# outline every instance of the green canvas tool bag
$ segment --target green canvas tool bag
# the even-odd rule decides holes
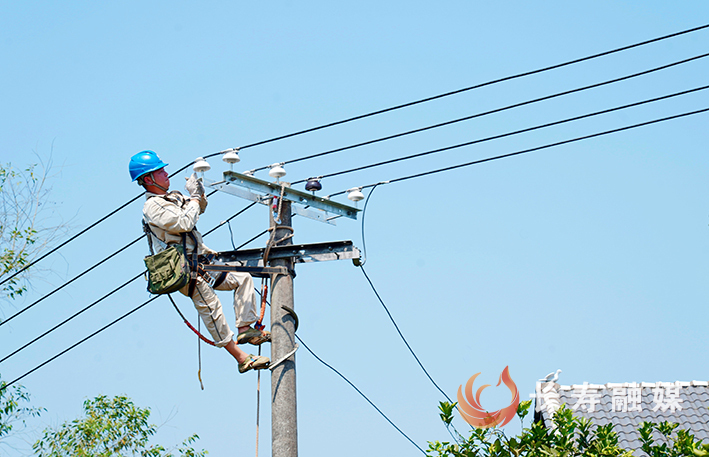
[[[161,252],[154,254],[152,243],[152,231],[148,225],[144,221],[143,224],[148,240],[151,255],[145,257],[144,262],[147,269],[148,291],[153,294],[169,294],[179,290],[189,283],[191,276],[190,266],[186,254],[186,238],[184,232],[182,235],[182,245],[169,245]]]
[[[189,264],[185,255],[183,246],[179,245],[173,245],[157,254],[145,257],[144,261],[148,271],[148,291],[153,294],[168,294],[177,291],[189,283],[190,277],[190,269]]]

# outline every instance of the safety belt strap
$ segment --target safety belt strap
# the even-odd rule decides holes
[[[191,230],[190,232],[182,232],[181,234],[184,251],[187,256],[186,234],[189,233],[195,245],[191,255],[191,260],[189,261],[191,273],[191,278],[189,283],[188,292],[188,296],[192,297],[195,289],[199,266],[197,248],[198,244],[194,234]]]

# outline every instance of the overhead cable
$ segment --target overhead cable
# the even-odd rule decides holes
[[[125,282],[89,305],[85,307],[66,319],[27,343],[1,359],[0,362],[1,363],[28,347],[67,323],[80,315],[102,301],[137,279],[145,275],[145,270],[139,274]]]
[[[334,372],[346,382],[361,396],[391,425],[403,436],[422,452],[426,455],[425,451],[421,448],[392,421],[389,417],[366,396],[359,388],[340,372],[322,359],[311,349],[304,342],[297,333],[294,336],[300,343],[314,358]],[[261,295],[261,292],[256,288],[254,288],[255,292]],[[266,303],[271,306],[267,299]]]
[[[97,300],[85,307],[44,333],[30,341],[18,349],[14,351],[0,360],[1,363],[25,349],[37,341],[59,328],[80,315],[97,304],[120,290],[144,275],[145,271],[144,271],[132,278]],[[226,220],[228,221],[223,221],[218,225],[203,235],[206,236],[225,223],[241,214],[248,209],[254,206],[254,204],[250,204]]]
[[[241,150],[289,138],[365,118],[408,107],[476,89],[523,77],[548,71],[620,52],[634,48],[657,42],[709,28],[709,24],[706,24],[659,37],[576,59],[526,72],[516,74],[433,96],[379,110],[334,122],[245,145],[236,149]],[[23,267],[6,278],[0,281],[0,285],[4,284],[75,239],[143,196],[141,193],[69,239]],[[195,162],[191,162],[169,175],[171,177],[184,170]],[[203,156],[207,158],[223,154],[224,150]]]
[[[389,318],[404,343],[424,373],[441,394],[451,403],[455,403],[451,399],[440,387],[434,380],[423,365],[422,363],[411,347],[401,331],[398,325],[391,314],[388,308],[381,297],[364,269],[363,265],[359,266],[366,279]]]
[[[40,298],[34,302],[20,310],[6,319],[0,322],[0,326],[4,325],[23,313],[30,309],[45,299],[67,286],[113,257],[142,239],[145,235],[142,235],[126,245],[84,271]]]
[[[355,385],[337,370],[319,357],[306,345],[300,337],[296,334],[295,336],[303,347],[312,354],[311,355],[324,365],[329,368],[339,376],[353,388],[358,393],[388,422],[402,435],[426,456],[428,454],[418,445],[397,426]]]
[[[709,24],[706,24],[659,37],[594,54],[553,65],[504,77],[452,91],[379,110],[330,123],[246,145],[239,148],[240,150],[273,142],[292,137],[343,124],[404,108],[420,104],[484,87],[564,67],[631,49],[653,43],[709,28]],[[215,156],[221,153],[215,153],[205,157]]]
[[[284,164],[288,164],[319,157],[360,147],[433,129],[454,124],[460,122],[482,117],[520,107],[599,87],[631,79],[676,66],[704,58],[709,57],[709,53],[705,53],[700,55],[674,62],[647,70],[629,75],[553,94],[542,97],[529,100],[482,112],[456,119],[387,136],[375,139],[306,156],[283,162]],[[293,185],[307,181],[306,179],[292,182]],[[258,171],[269,167],[262,167],[252,171]],[[323,175],[318,178],[323,178],[328,176]]]
[[[0,285],[4,284],[42,260],[58,250],[96,226],[118,212],[144,195],[144,193],[142,193],[122,205],[105,216],[101,218],[81,231],[39,257],[26,265],[22,268],[1,281],[0,280]]]
[[[33,307],[45,299],[67,286],[86,274],[91,271],[134,244],[141,240],[146,235],[142,235],[111,254],[65,283],[48,293],[29,305],[2,321],[0,321],[0,327]],[[221,223],[205,234],[206,235],[217,229],[223,224],[234,218],[253,206],[253,203]],[[209,196],[213,195],[217,191],[212,191]]]
[[[404,336],[385,303],[379,294],[373,283],[367,274],[364,268],[364,264],[366,263],[366,248],[364,224],[367,206],[369,200],[377,186],[375,185],[370,192],[366,200],[362,213],[362,240],[364,252],[364,257],[359,259],[359,262],[355,263],[361,270],[374,293],[380,303],[384,309],[399,335],[410,352],[422,370],[431,382],[450,403],[453,403],[449,396],[442,390],[427,371],[418,357],[413,350]]]
[[[425,368],[420,360],[413,350],[404,336],[395,320],[367,274],[364,268],[367,258],[365,230],[365,218],[368,202],[377,186],[375,185],[369,193],[365,202],[362,212],[362,242],[364,255],[355,263],[362,271],[366,279],[380,303],[383,307],[389,318],[406,346],[424,373],[431,382],[448,401],[450,403],[455,404],[439,386]],[[448,427],[446,427],[454,441],[458,442],[458,439]]]
[[[358,188],[363,189],[385,184],[390,184],[411,179],[439,173],[465,167],[501,159],[571,143],[615,133],[667,121],[702,113],[709,111],[709,107],[708,108],[692,111],[657,119],[627,126],[596,133],[558,142],[491,157],[442,168],[431,170],[386,181],[382,181],[364,186],[358,186]],[[349,191],[345,190],[328,195],[330,197],[343,194]]]
[[[535,126],[504,133],[454,145],[396,158],[362,166],[318,176],[318,180],[350,173],[407,160],[472,145],[525,133],[579,120],[643,105],[676,97],[704,90],[709,89],[709,85],[703,86],[645,100],[577,116]],[[295,184],[304,181],[300,180],[292,183]]]
[[[139,310],[161,296],[156,295],[135,308],[128,312],[96,331],[59,353],[15,379],[1,387],[0,388],[0,392],[8,387],[21,380],[30,374],[36,371],[86,341],[100,333],[132,314]]]

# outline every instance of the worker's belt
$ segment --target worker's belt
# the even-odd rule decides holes
[[[201,254],[197,256],[191,255],[187,256],[189,260],[191,270],[194,271],[206,281],[214,288],[219,287],[225,280],[229,272],[210,272],[205,270],[204,266],[212,264],[216,256],[213,254],[207,254],[205,255]]]
[[[203,267],[212,263],[215,257],[213,254],[201,255],[197,255],[196,251],[198,243],[193,231],[186,233],[182,233],[182,242],[185,252],[187,252],[186,237],[188,233],[194,243],[196,249],[186,255],[191,271],[191,279],[189,283],[188,296],[192,297],[196,287],[197,276],[201,276],[203,280],[210,284],[212,288],[216,288],[223,283],[227,276],[228,272],[220,272],[217,274],[211,274]]]

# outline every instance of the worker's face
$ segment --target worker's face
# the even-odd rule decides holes
[[[164,167],[158,170],[151,173],[152,182],[166,189],[169,189],[170,183],[169,176]]]

